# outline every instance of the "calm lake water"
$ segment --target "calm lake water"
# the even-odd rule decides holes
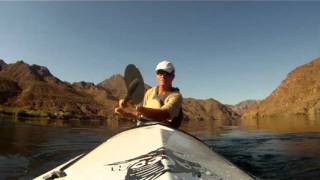
[[[205,141],[211,148],[225,157],[244,170],[262,179],[320,179],[320,134],[317,128],[320,128],[318,121],[313,123],[302,121],[303,125],[298,123],[299,128],[293,126],[291,121],[289,128],[285,128],[278,124],[276,128],[263,129],[261,122],[257,130],[257,124],[250,124],[249,129],[246,129],[235,126],[225,126],[221,123],[210,125],[209,132],[200,128],[192,132],[192,133]],[[91,150],[110,137],[118,132],[130,127],[131,123],[114,124],[103,121],[74,121],[52,120],[29,120],[4,118],[0,116],[0,179],[31,179],[51,169],[73,157],[80,154]],[[205,128],[209,125],[201,125]]]

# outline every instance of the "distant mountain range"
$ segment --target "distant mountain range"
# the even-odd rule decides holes
[[[54,118],[109,118],[113,116],[113,109],[117,104],[119,99],[124,97],[127,91],[124,81],[123,76],[118,74],[111,77],[96,85],[89,82],[77,82],[72,84],[67,82],[62,81],[52,75],[49,70],[45,67],[37,65],[30,65],[22,61],[11,64],[7,64],[2,60],[0,60],[0,110],[2,113],[13,114],[24,116],[38,116]],[[220,120],[233,120],[239,117],[228,107],[213,99],[203,100],[199,100],[190,98],[186,98],[183,103],[183,107],[186,122],[190,122]],[[146,83],[145,88],[151,88]]]
[[[81,82],[71,83],[63,81],[53,76],[47,68],[39,65],[30,65],[22,61],[11,64],[7,64],[2,60],[0,60],[0,112],[3,114],[10,114],[20,116],[29,116],[53,118],[80,118],[91,119],[95,118],[104,119],[114,117],[113,110],[118,103],[119,99],[124,97],[126,93],[126,89],[123,76],[118,74],[111,77],[96,85],[89,82]],[[191,122],[191,124],[197,124],[197,122],[205,122],[204,124],[217,120],[230,124],[241,119],[259,119],[268,117],[299,116],[310,118],[317,118],[320,111],[320,59],[316,59],[311,62],[297,68],[288,74],[288,76],[270,96],[261,101],[251,100],[244,101],[235,105],[225,105],[213,99],[202,100],[191,98],[184,98],[183,105],[183,109],[185,116],[185,122]],[[146,83],[146,89],[151,88]]]

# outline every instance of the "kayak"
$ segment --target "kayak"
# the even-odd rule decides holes
[[[133,179],[152,180],[180,180],[206,179],[210,180],[235,179],[239,180],[252,179],[256,178],[246,173],[218,154],[213,151],[201,141],[188,133],[159,124],[153,124],[133,128],[120,133],[112,137],[90,152],[79,156],[36,178],[36,180],[51,179],[82,180],[80,179],[109,180],[129,180]]]

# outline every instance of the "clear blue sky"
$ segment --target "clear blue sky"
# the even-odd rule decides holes
[[[175,86],[179,87],[185,97],[192,97],[201,99],[212,98],[227,104],[234,104],[247,99],[264,99],[285,79],[287,74],[295,68],[316,58],[320,57],[320,2],[97,2],[93,3],[89,2],[0,2],[0,58],[11,64],[21,59],[30,64],[36,64],[48,67],[52,74],[62,80],[70,82],[83,81],[98,83],[114,74],[122,73],[126,65],[132,63],[139,67],[147,84],[155,85],[154,68],[159,61],[165,59],[171,59],[176,67],[176,73]]]

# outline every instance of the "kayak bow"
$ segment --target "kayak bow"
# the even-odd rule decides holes
[[[92,151],[82,157],[77,157],[62,165],[36,178],[37,180],[44,179],[52,179],[56,178],[63,179],[96,179],[129,180],[133,179],[158,180],[197,179],[238,179],[255,179],[218,154],[214,152],[206,145],[198,139],[187,133],[158,124],[154,124],[135,128],[120,133],[109,139]]]

